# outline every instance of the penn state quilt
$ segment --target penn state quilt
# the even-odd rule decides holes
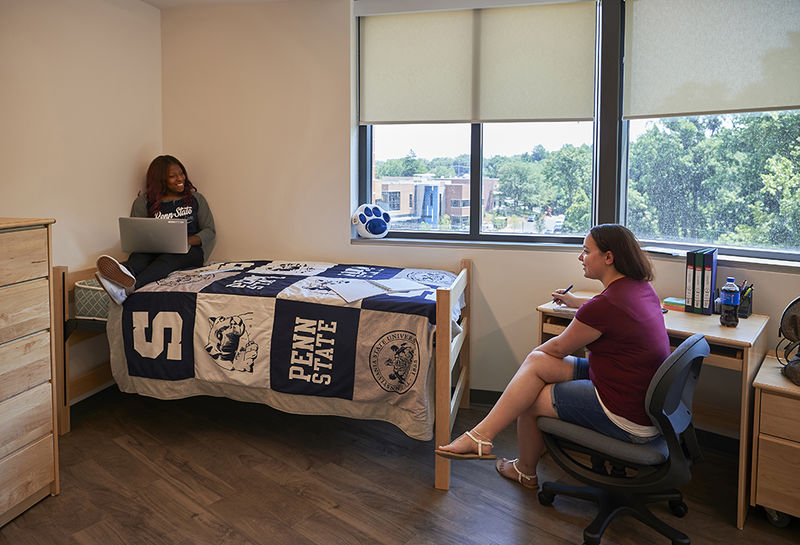
[[[122,391],[169,399],[200,395],[212,395],[267,404],[282,411],[303,414],[329,414],[361,419],[376,419],[393,423],[410,437],[428,441],[433,435],[433,349],[436,287],[448,287],[457,276],[448,271],[331,263],[255,260],[222,263],[176,272],[131,294],[122,306],[110,305],[108,330],[113,376]],[[338,283],[390,279],[410,278],[425,288],[412,291],[381,293],[348,303],[331,288]]]

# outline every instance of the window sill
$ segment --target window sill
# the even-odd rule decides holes
[[[449,240],[393,237],[389,238],[371,239],[354,237],[350,239],[352,245],[376,245],[451,248],[478,248],[483,250],[556,251],[566,251],[575,252],[581,248],[581,244],[577,243],[557,242],[529,242],[478,240]],[[718,264],[744,269],[765,270],[777,272],[800,273],[800,261],[794,261],[741,256],[736,256],[721,254],[718,258]],[[648,246],[643,248],[653,257],[685,261],[686,250]]]
[[[795,261],[754,257],[719,254],[717,261],[718,264],[740,268],[758,270],[766,270],[780,272],[800,273],[800,261]],[[659,257],[673,257],[685,261],[686,251],[672,248],[652,247],[643,247],[651,255]]]
[[[534,242],[497,241],[485,240],[462,240],[454,239],[448,240],[420,238],[404,238],[398,237],[374,239],[360,238],[351,238],[351,245],[368,245],[373,244],[395,246],[406,246],[452,248],[477,248],[489,250],[493,249],[506,250],[537,251],[541,250],[556,251],[567,251],[576,252],[581,248],[581,244],[576,243]]]

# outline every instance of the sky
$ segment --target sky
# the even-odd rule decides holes
[[[373,150],[376,161],[381,161],[405,157],[412,148],[417,157],[429,160],[438,157],[453,157],[469,153],[470,135],[470,124],[439,124],[435,125],[373,125]],[[567,144],[578,146],[583,144],[592,145],[592,121],[577,122],[527,123],[500,123],[484,124],[484,157],[491,157],[498,155],[510,156],[529,152],[536,146],[540,144],[549,151],[555,151]],[[644,124],[631,121],[630,132],[634,137],[644,131]]]

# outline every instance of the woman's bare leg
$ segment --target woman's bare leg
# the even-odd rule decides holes
[[[482,439],[489,441],[521,415],[525,414],[535,407],[540,411],[545,404],[552,411],[548,387],[546,396],[540,396],[546,385],[571,380],[573,376],[574,360],[571,356],[562,359],[551,356],[543,352],[534,350],[526,358],[490,412],[473,430]],[[439,447],[442,451],[458,453],[477,452],[477,445],[467,435],[462,435],[448,445]],[[536,442],[541,443],[541,437],[532,412],[530,419],[535,429],[533,443],[529,448],[536,448]],[[527,433],[530,423],[525,423],[523,431]],[[529,440],[520,436],[520,442]],[[537,404],[539,397],[543,398],[542,402]],[[488,449],[484,447],[483,451],[486,455]],[[538,461],[538,453],[534,460]]]
[[[542,390],[534,404],[517,418],[517,436],[519,453],[517,464],[517,469],[524,474],[535,475],[538,462],[545,449],[541,432],[538,427],[537,420],[538,416],[547,416],[557,418],[557,414],[552,405],[551,396],[552,384],[548,384]],[[498,469],[504,476],[516,480],[518,476],[510,463],[506,464],[501,463]]]

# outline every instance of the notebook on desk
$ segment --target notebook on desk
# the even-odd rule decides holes
[[[188,252],[187,220],[183,219],[171,219],[128,217],[119,217],[119,226],[121,245],[122,250],[127,253],[133,252],[150,253],[165,253],[184,254]]]

